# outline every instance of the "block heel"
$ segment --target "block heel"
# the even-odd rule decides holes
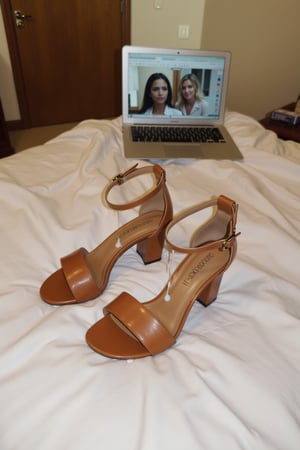
[[[201,292],[197,298],[197,301],[201,303],[202,305],[206,307],[216,300],[222,280],[223,276],[223,273],[219,274],[221,275],[215,277]]]
[[[145,265],[158,261],[161,259],[164,243],[164,239],[165,229],[163,229],[162,232],[157,235],[147,238],[142,241],[138,242],[136,251],[141,257]]]

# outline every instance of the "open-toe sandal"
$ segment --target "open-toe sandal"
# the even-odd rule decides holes
[[[164,243],[165,229],[173,215],[172,205],[169,193],[166,186],[165,171],[158,165],[148,165],[137,169],[137,164],[125,172],[114,177],[106,187],[104,191],[105,199],[109,207],[115,210],[124,210],[140,206],[138,216],[116,230],[97,247],[90,252],[82,248],[66,256],[61,259],[61,268],[48,277],[40,287],[40,296],[45,302],[55,305],[61,305],[85,302],[94,298],[101,294],[107,284],[112,267],[118,258],[128,249],[137,243],[136,249],[146,264],[160,260]],[[153,186],[141,195],[124,204],[112,202],[109,193],[114,187],[122,185],[133,178],[145,174],[152,174],[154,178]]]
[[[235,231],[238,207],[235,202],[224,196],[193,207],[177,215],[169,224],[166,229],[166,244],[170,252],[180,252],[186,255],[177,268],[170,276],[169,281],[159,295],[150,301],[141,303],[128,293],[124,292],[104,308],[104,317],[93,325],[87,332],[86,341],[93,350],[107,357],[123,359],[131,359],[152,356],[161,352],[172,346],[180,333],[195,300],[199,301],[206,306],[216,299],[224,271],[229,267],[235,256],[237,247]],[[214,210],[213,216],[194,232],[188,246],[184,247],[172,243],[169,237],[170,231],[173,226],[187,217],[209,207]]]

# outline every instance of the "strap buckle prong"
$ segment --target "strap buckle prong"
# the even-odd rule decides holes
[[[232,233],[229,237],[228,237],[222,242],[221,249],[219,250],[224,251],[231,247],[226,245],[229,243],[231,243],[232,239],[240,235],[241,234],[240,232],[236,233],[234,229]]]
[[[113,183],[116,182],[119,184],[122,184],[123,182],[123,178],[124,178],[129,175],[133,172],[134,172],[138,165],[138,163],[136,163],[128,169],[123,173],[120,173],[113,177],[112,180]]]
[[[112,178],[112,182],[116,182],[116,180],[119,184],[120,183],[120,179],[123,178],[124,175],[120,173],[118,174]]]

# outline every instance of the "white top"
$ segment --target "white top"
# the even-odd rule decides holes
[[[202,116],[207,114],[208,110],[208,102],[204,100],[198,101],[200,100],[196,100],[191,111],[189,115],[196,116]],[[188,115],[186,111],[186,109],[184,105],[180,110],[181,111],[183,115]]]
[[[182,112],[179,110],[175,108],[169,107],[167,104],[165,107],[164,114],[162,115],[167,116],[182,116]],[[153,108],[151,107],[146,110],[144,114],[147,115],[153,115]]]

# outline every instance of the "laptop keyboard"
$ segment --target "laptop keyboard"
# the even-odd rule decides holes
[[[225,141],[219,128],[213,127],[177,127],[135,126],[131,127],[133,141],[146,142],[200,142],[205,143],[224,143]]]

